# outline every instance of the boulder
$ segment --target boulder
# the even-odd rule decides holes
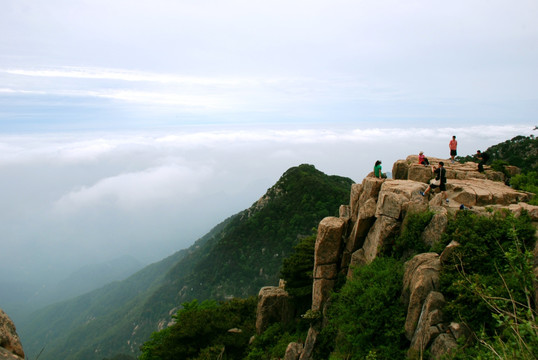
[[[359,211],[366,201],[370,199],[376,200],[380,191],[381,187],[385,181],[384,179],[380,179],[373,177],[366,177],[362,183],[362,190],[359,199]]]
[[[501,182],[482,179],[468,179],[462,180],[455,179],[447,181],[447,191],[451,199],[467,207],[476,206],[481,206],[494,204],[505,205],[515,204],[528,201],[532,197],[527,193],[518,191],[513,189]]]
[[[333,289],[336,282],[336,280],[319,278],[321,279],[313,279],[312,307],[311,307],[313,311],[322,311],[325,304],[330,297],[332,289]]]
[[[317,236],[315,246],[315,266],[337,263],[339,259],[339,254],[345,223],[342,219],[334,217],[326,217],[319,223]]]
[[[0,347],[0,359],[3,360],[24,360],[24,358],[17,355],[6,349],[2,347]]]
[[[309,329],[303,350],[300,356],[300,360],[311,360],[313,357],[313,353],[315,342],[316,344],[317,336],[319,335],[319,331],[316,326],[311,326]]]
[[[348,205],[341,205],[339,209],[339,218],[340,218],[346,222],[351,219],[351,207]]]
[[[440,257],[440,261],[441,263],[445,263],[452,255],[455,249],[461,245],[456,241],[452,240],[445,248],[441,254]]]
[[[418,164],[412,164],[409,166],[408,173],[408,180],[411,180],[424,183],[429,183],[430,179],[432,179],[433,175],[431,166],[427,166],[421,165],[417,163]],[[447,175],[448,177],[448,172]]]
[[[415,332],[411,340],[410,351],[411,354],[418,353],[423,353],[426,348],[430,343],[430,341],[440,334],[442,330],[442,307],[444,306],[445,302],[444,296],[439,292],[435,291],[431,291],[425,299]]]
[[[369,264],[376,258],[378,253],[381,249],[385,241],[390,235],[394,234],[401,223],[392,217],[382,216],[377,219],[366,237],[363,247],[357,251],[363,251],[365,264]],[[356,263],[355,265],[361,265],[361,263]],[[352,255],[352,263],[354,258]]]
[[[362,185],[360,184],[354,184],[351,186],[350,195],[350,205],[352,217],[352,222],[356,221],[357,216],[359,207],[359,198],[362,191]]]
[[[434,207],[430,209],[434,211],[434,214],[430,222],[426,227],[423,232],[421,236],[422,241],[430,247],[437,243],[441,240],[441,237],[445,230],[448,223],[448,213],[445,207]]]
[[[376,219],[373,217],[363,219],[358,219],[355,223],[350,235],[347,239],[344,250],[342,256],[341,268],[347,268],[349,265],[351,260],[352,254],[363,246],[366,237],[368,233]]]
[[[300,356],[303,349],[303,345],[299,343],[295,342],[291,342],[293,343],[288,344],[283,360],[298,360]]]
[[[283,289],[279,287],[268,286],[261,288],[258,298],[256,321],[256,328],[257,334],[261,334],[268,326],[276,322],[278,322],[286,324],[293,320],[294,310],[290,300],[289,294]]]
[[[360,208],[358,212],[358,218],[359,220],[372,218],[375,216],[377,208],[377,199],[371,198],[369,198]]]
[[[393,164],[392,173],[392,177],[393,179],[404,180],[408,179],[408,169],[409,163],[405,160],[398,160]]]
[[[16,331],[16,328],[13,322],[5,312],[0,308],[0,359],[24,359],[25,355],[23,349],[20,339]]]
[[[469,337],[472,333],[471,329],[467,326],[463,324],[452,322],[448,325],[448,329],[455,339],[458,340],[461,338],[465,339],[469,338]]]
[[[430,359],[436,360],[439,359],[445,359],[447,355],[458,348],[458,344],[454,338],[450,333],[443,333],[436,337],[432,344],[430,348]]]
[[[422,309],[424,301],[431,291],[437,290],[439,283],[439,272],[441,266],[438,253],[423,253],[415,256],[405,264],[405,269],[403,283],[402,299],[407,309],[407,315],[405,323],[405,335],[411,341],[415,332]]]

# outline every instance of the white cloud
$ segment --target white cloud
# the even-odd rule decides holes
[[[195,169],[173,164],[152,168],[137,172],[122,174],[102,179],[93,185],[72,191],[62,196],[55,204],[55,209],[63,213],[75,211],[88,207],[110,206],[124,210],[136,210],[164,201],[177,201],[176,197],[181,199],[187,196],[200,196],[201,187],[207,177],[211,174],[211,170],[206,168]]]

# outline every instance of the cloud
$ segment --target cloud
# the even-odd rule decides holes
[[[64,213],[74,212],[84,208],[92,207],[109,206],[125,211],[134,210],[150,206],[156,203],[168,202],[177,197],[181,199],[187,196],[200,196],[203,184],[210,175],[212,170],[205,168],[191,168],[173,164],[147,169],[143,171],[122,174],[102,179],[93,185],[74,190],[62,196],[54,205],[55,210]]]

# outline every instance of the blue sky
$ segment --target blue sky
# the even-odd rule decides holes
[[[66,0],[3,0],[0,4],[0,170],[0,241],[3,256],[0,271],[13,279],[58,278],[80,266],[128,254],[149,263],[189,245],[223,219],[252,205],[289,167],[309,162],[328,174],[337,174],[361,181],[378,158],[389,171],[394,161],[423,150],[429,156],[448,157],[448,142],[453,134],[458,136],[461,155],[469,154],[518,135],[530,135],[538,121],[538,1],[402,1],[300,0],[296,1]]]

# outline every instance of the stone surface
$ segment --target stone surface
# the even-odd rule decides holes
[[[398,229],[400,223],[394,218],[385,216],[381,216],[381,217],[377,219],[366,237],[362,250],[364,251],[364,255],[365,263],[368,264],[372,262],[376,258],[378,253],[382,247],[386,239]]]
[[[303,349],[303,345],[299,343],[293,342],[289,344],[288,345],[283,360],[298,360],[300,356]]]
[[[453,350],[457,349],[458,346],[456,341],[452,335],[448,333],[443,333],[436,337],[432,344],[430,348],[430,359],[436,360],[445,358],[446,355],[450,354]]]
[[[360,184],[354,184],[351,186],[350,195],[350,205],[352,216],[352,221],[355,222],[357,218],[359,206],[359,198],[362,191],[362,185]]]
[[[531,196],[527,193],[516,191],[503,183],[489,180],[472,179],[464,180],[455,179],[447,181],[447,191],[450,199],[455,201],[459,204],[463,204],[467,207],[476,206],[480,206],[496,204],[503,205],[517,204],[519,202],[525,202],[530,200]]]
[[[318,231],[315,246],[315,266],[336,263],[339,261],[339,254],[345,222],[342,219],[334,217],[325,217],[320,223],[318,227]]]
[[[360,208],[358,214],[358,220],[367,219],[375,217],[377,208],[377,197],[376,199],[372,198],[369,198]]]
[[[313,357],[313,352],[316,341],[319,334],[319,330],[316,327],[312,326],[309,329],[306,341],[302,352],[300,358],[300,360],[311,360]]]
[[[0,347],[0,360],[22,360],[25,358],[21,357],[20,357],[10,351],[9,351],[2,347]]]
[[[362,206],[370,199],[377,199],[380,190],[385,180],[372,177],[366,177],[362,183],[362,190],[359,199],[359,211]]]
[[[432,246],[440,241],[441,237],[445,230],[448,223],[448,211],[443,207],[434,207],[430,209],[434,211],[434,215],[422,234],[421,237],[422,241],[429,246]]]
[[[424,301],[431,291],[437,290],[439,283],[439,272],[441,266],[438,253],[424,253],[415,256],[405,264],[405,269],[403,283],[402,299],[407,309],[407,315],[405,323],[405,335],[411,341],[415,332],[422,309]]]
[[[441,331],[441,326],[443,319],[441,310],[445,303],[444,296],[439,292],[435,291],[431,291],[424,301],[416,329],[411,340],[410,351],[412,353],[423,353],[426,348],[429,344],[431,340],[435,338]]]
[[[447,261],[452,255],[455,249],[461,245],[456,241],[452,240],[445,248],[441,254],[440,257],[440,262],[443,263]]]
[[[319,265],[314,268],[314,273],[313,275],[314,279],[336,279],[338,269],[337,264],[328,264],[326,265]]]
[[[404,180],[408,179],[408,169],[409,165],[407,161],[405,160],[398,160],[393,164],[392,173],[392,178],[395,179]],[[417,164],[418,162],[418,156],[417,158]]]
[[[16,328],[13,322],[5,312],[0,308],[0,349],[2,350],[0,353],[0,359],[5,358],[10,359],[9,355],[13,359],[24,358],[25,356],[21,342],[19,337],[16,331]]]
[[[331,292],[334,287],[336,280],[326,279],[320,278],[322,279],[314,279],[313,282],[312,305],[312,311],[321,311],[324,305],[330,297]]]
[[[276,322],[287,323],[293,319],[294,311],[288,294],[283,288],[268,286],[261,289],[258,296],[256,323],[256,330],[259,335],[271,324]]]

